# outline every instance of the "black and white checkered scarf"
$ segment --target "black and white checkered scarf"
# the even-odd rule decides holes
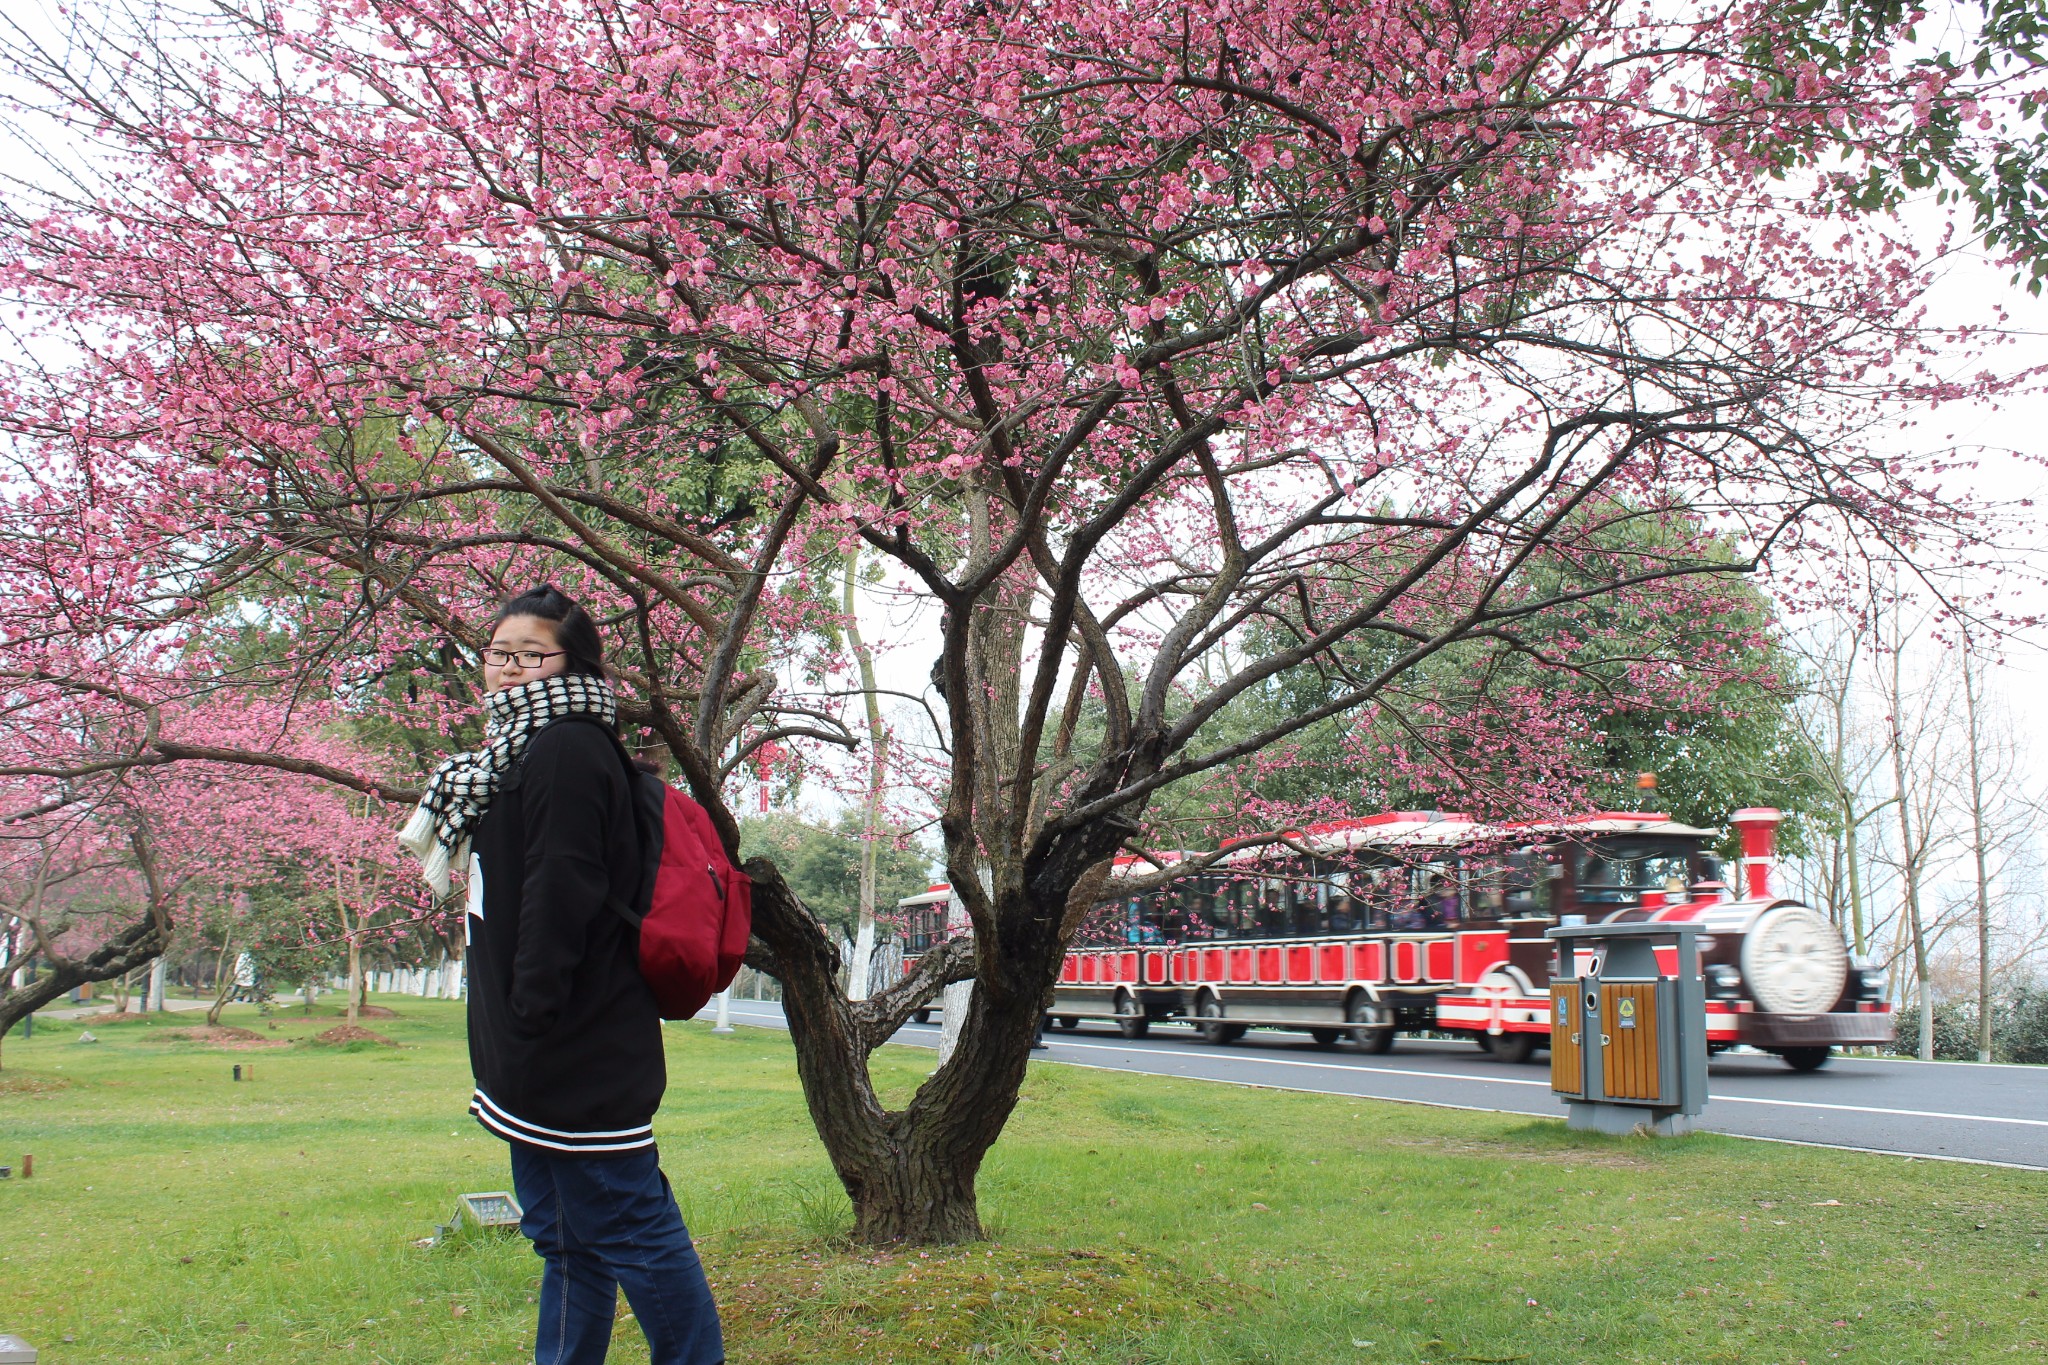
[[[455,754],[442,762],[429,777],[425,794],[398,838],[403,846],[420,859],[426,880],[440,897],[448,894],[451,869],[466,859],[471,834],[533,735],[552,721],[572,715],[587,715],[615,727],[618,707],[610,684],[602,677],[568,674],[539,679],[485,695],[485,743],[479,750]]]

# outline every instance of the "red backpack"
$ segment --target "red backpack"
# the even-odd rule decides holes
[[[729,861],[712,821],[702,806],[634,763],[612,731],[590,717],[564,717],[599,724],[626,765],[640,847],[640,882],[631,903],[615,897],[610,905],[637,931],[638,968],[665,1019],[690,1019],[734,979],[747,945],[751,926],[751,879]]]

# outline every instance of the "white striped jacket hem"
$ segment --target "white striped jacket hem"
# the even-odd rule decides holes
[[[474,1092],[469,1111],[486,1129],[507,1140],[567,1153],[605,1153],[635,1150],[655,1145],[651,1124],[629,1129],[581,1131],[563,1130],[545,1127],[518,1118],[493,1101],[479,1088]]]

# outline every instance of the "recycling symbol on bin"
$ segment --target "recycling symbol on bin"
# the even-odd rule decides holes
[[[1617,1015],[1619,1028],[1634,1028],[1636,1024],[1636,1001],[1632,998],[1624,996],[1617,1001]]]

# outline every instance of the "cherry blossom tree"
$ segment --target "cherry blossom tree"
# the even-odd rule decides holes
[[[460,738],[475,721],[471,661],[498,595],[550,575],[595,605],[619,649],[626,722],[666,755],[737,847],[731,789],[764,744],[855,767],[877,728],[851,709],[838,586],[852,551],[929,607],[944,857],[974,929],[868,1000],[845,998],[836,948],[770,861],[757,858],[755,965],[780,978],[807,1101],[866,1240],[976,1237],[975,1173],[1012,1109],[1042,997],[1114,854],[1157,846],[1150,805],[1176,783],[1247,769],[1323,718],[1391,708],[1432,660],[1533,664],[1475,708],[1422,713],[1436,751],[1515,735],[1528,781],[1497,799],[1568,800],[1576,719],[1540,682],[1585,643],[1701,582],[1857,546],[1884,557],[1969,542],[1980,523],[1941,497],[1942,464],[1880,455],[1860,435],[1889,413],[1986,390],[1919,321],[1920,261],[1852,204],[1858,184],[1951,97],[1939,80],[1904,79],[1875,43],[1822,70],[1761,5],[1495,1],[763,0],[715,6],[590,0],[505,12],[433,0],[219,5],[15,46],[14,78],[86,154],[6,196],[0,282],[32,317],[43,363],[0,384],[21,467],[8,486],[6,646],[25,676],[105,689],[135,716],[186,688],[223,622],[257,613],[282,647],[218,682],[307,710],[269,746],[138,729],[124,762],[141,768],[241,755],[401,796],[307,751],[325,707]],[[952,1056],[901,1110],[877,1099],[865,1059],[943,984],[975,980]],[[1225,723],[1241,697],[1312,671],[1328,682],[1316,703],[1247,728]],[[1845,167],[1773,179],[1824,140]],[[133,646],[116,668],[76,663],[109,633]],[[1623,519],[1694,531],[1615,537]],[[1644,638],[1640,675],[1670,663]]]
[[[381,808],[299,768],[373,773],[375,756],[333,738],[292,734],[295,753],[279,754],[276,741],[287,733],[284,716],[236,697],[169,701],[143,708],[96,688],[16,678],[0,720],[0,892],[11,927],[0,971],[0,1036],[22,1018],[82,984],[119,978],[158,959],[177,941],[182,920],[202,902],[219,914],[245,902],[241,892],[293,872],[316,893],[303,899],[304,932],[361,943],[377,910],[393,925],[432,914],[426,896],[392,877],[399,862]],[[206,759],[169,759],[199,735]],[[335,896],[343,907],[339,927],[321,910]],[[32,961],[42,968],[33,982],[17,973]]]

